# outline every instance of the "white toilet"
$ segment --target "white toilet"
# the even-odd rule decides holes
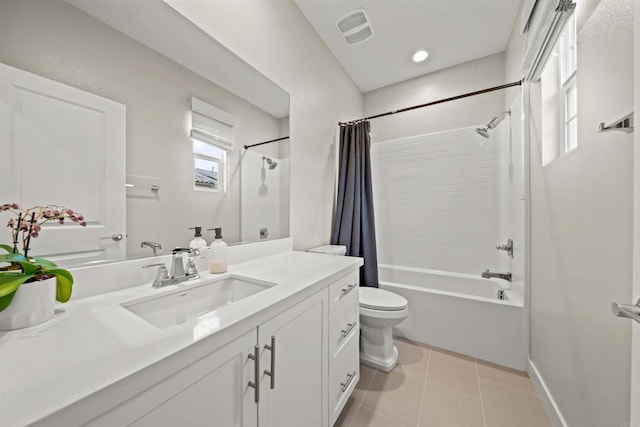
[[[367,287],[359,287],[359,305],[361,333],[360,360],[364,364],[386,372],[391,371],[397,363],[398,357],[398,351],[393,342],[392,328],[402,322],[408,316],[408,302],[404,297],[382,289]],[[329,245],[310,249],[309,252],[345,256],[347,247],[339,245]]]

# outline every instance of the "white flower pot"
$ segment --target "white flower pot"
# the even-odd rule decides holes
[[[55,309],[56,287],[56,276],[46,280],[22,284],[16,292],[10,305],[4,310],[0,312],[0,331],[8,331],[27,327],[42,323],[50,319],[54,316]]]

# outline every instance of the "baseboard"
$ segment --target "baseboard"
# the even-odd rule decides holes
[[[534,364],[529,357],[527,359],[527,371],[542,404],[546,412],[552,427],[568,427],[568,426],[542,377]]]

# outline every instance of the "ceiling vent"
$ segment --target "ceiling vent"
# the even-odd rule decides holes
[[[373,31],[366,13],[364,9],[357,9],[348,13],[339,19],[336,24],[341,34],[347,43],[351,45],[359,43],[373,36]]]

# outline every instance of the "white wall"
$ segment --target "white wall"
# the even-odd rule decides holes
[[[186,228],[199,225],[205,228],[222,225],[225,237],[230,243],[240,239],[239,158],[242,144],[276,138],[280,132],[278,120],[250,104],[61,0],[3,0],[0,4],[0,61],[25,70],[124,103],[127,109],[127,174],[159,177],[160,197],[127,197],[127,255],[150,255],[150,251],[139,247],[141,240],[161,241],[166,247],[186,246],[194,234]],[[187,133],[189,98],[192,94],[236,116],[238,120],[236,131],[237,148],[230,154],[230,183],[228,194],[193,191],[193,166],[191,142]],[[210,241],[213,236],[206,233],[205,238]],[[82,211],[82,206],[73,206],[77,211]]]
[[[609,306],[612,301],[631,301],[633,136],[618,132],[596,133],[598,124],[631,109],[633,105],[633,11],[631,0],[603,0],[599,2],[578,2],[578,149],[542,168],[541,88],[539,84],[530,84],[530,183],[531,203],[530,356],[546,383],[562,414],[570,426],[593,427],[629,425],[630,323],[612,316]],[[506,54],[508,75],[518,69],[522,56],[522,37],[515,31]]]
[[[509,132],[494,132],[489,140],[477,134],[474,127],[458,129],[377,143],[372,146],[372,173],[376,222],[376,233],[379,263],[407,266],[478,275],[487,268],[497,271],[498,255],[495,246],[498,236],[498,146],[504,144]]]
[[[335,163],[333,142],[337,122],[362,117],[362,95],[292,0],[279,0],[185,2],[178,0],[167,0],[170,4],[187,15],[218,41],[290,93],[291,99],[291,232],[296,250],[329,243],[334,195]]]
[[[474,91],[504,84],[504,54],[500,53],[462,64],[369,92],[364,94],[364,103],[365,115],[369,116]],[[487,94],[476,96],[372,120],[371,124],[372,142],[384,141],[477,125],[484,123],[504,110],[504,95],[502,91],[496,91]]]
[[[241,241],[253,241],[260,240],[260,229],[268,228],[268,239],[275,239],[288,237],[289,227],[289,206],[288,202],[289,196],[289,159],[281,159],[274,156],[268,156],[278,164],[273,170],[263,160],[263,154],[252,150],[248,150],[242,155],[241,166]]]

